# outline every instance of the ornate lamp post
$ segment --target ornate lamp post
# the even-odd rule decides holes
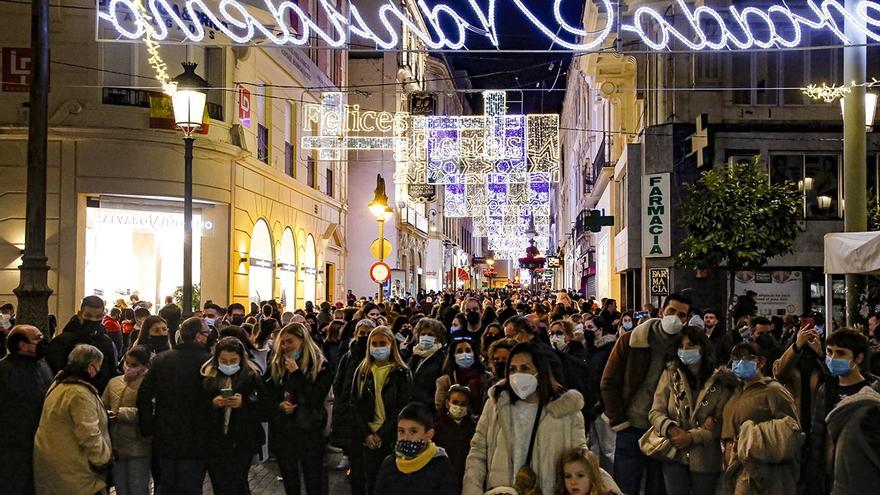
[[[193,297],[192,288],[192,183],[193,133],[201,128],[206,104],[206,90],[208,83],[194,72],[197,64],[189,62],[183,63],[184,72],[174,79],[177,85],[176,91],[172,97],[172,102],[176,124],[182,131],[184,135],[185,152],[184,185],[184,246],[183,269],[183,305],[182,312],[184,317],[192,316]]]
[[[368,205],[368,207],[378,221],[379,227],[379,237],[378,237],[380,257],[380,261],[384,261],[385,254],[384,249],[384,225],[393,215],[393,211],[388,204],[388,199],[385,190],[385,182],[381,175],[377,173],[377,183],[373,199]],[[383,284],[379,283],[378,298],[377,300],[380,304],[383,300]]]

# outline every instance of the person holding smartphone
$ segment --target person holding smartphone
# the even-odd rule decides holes
[[[325,449],[324,426],[327,420],[325,401],[332,384],[332,376],[320,348],[311,337],[309,332],[303,324],[292,322],[280,331],[276,341],[276,350],[271,361],[266,382],[269,402],[273,407],[269,428],[269,449],[276,456],[283,480],[286,494],[300,494],[302,473],[307,495],[320,495],[322,487],[322,460]]]
[[[237,337],[222,337],[215,346],[214,354],[201,369],[205,389],[210,393],[212,413],[208,419],[207,467],[215,495],[250,493],[248,483],[248,472],[252,458],[260,449],[264,441],[264,434],[261,424],[265,415],[265,387],[256,367],[247,359],[244,347]]]

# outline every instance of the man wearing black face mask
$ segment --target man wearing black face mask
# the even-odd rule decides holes
[[[54,374],[66,366],[69,353],[79,344],[89,344],[100,350],[104,357],[101,368],[93,380],[93,384],[101,394],[110,379],[116,375],[116,364],[118,360],[117,350],[101,323],[104,313],[104,301],[99,297],[94,295],[83,298],[80,309],[71,319],[64,328],[49,344],[45,357]]]
[[[182,317],[182,313],[181,309],[178,305],[174,304],[172,296],[166,296],[165,301],[166,304],[160,309],[158,315],[165,319],[168,326],[171,342],[176,342],[176,336]]]
[[[236,326],[241,326],[245,321],[245,309],[243,305],[239,303],[233,303],[228,306],[227,311],[226,317],[230,324]]]
[[[35,327],[28,325],[17,325],[10,330],[6,343],[9,354],[0,363],[0,428],[0,484],[5,492],[19,494],[34,494],[33,473],[33,457],[34,439],[41,415],[45,395],[52,381],[52,372],[42,357],[46,348],[46,344],[40,331]]]

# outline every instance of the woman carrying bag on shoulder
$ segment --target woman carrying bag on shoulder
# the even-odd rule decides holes
[[[304,479],[307,495],[317,495],[321,493],[325,441],[323,431],[327,416],[324,404],[332,383],[331,374],[321,350],[311,337],[305,326],[299,323],[290,323],[281,330],[275,343],[275,352],[269,365],[269,375],[266,381],[270,403],[273,407],[269,428],[269,449],[276,457],[284,481],[285,493],[300,495],[300,472]]]
[[[660,378],[649,415],[652,428],[646,435],[657,434],[669,441],[676,451],[663,461],[662,469],[667,495],[714,495],[722,466],[722,454],[720,442],[723,408],[738,385],[735,375],[723,368],[716,371],[709,341],[700,328],[689,326],[683,328],[675,343],[670,348],[675,353],[668,357],[667,367]]]
[[[574,390],[565,390],[554,380],[544,353],[531,343],[520,343],[513,348],[508,356],[506,378],[494,386],[490,391],[476,430],[467,459],[462,495],[482,495],[487,491],[513,486],[520,495],[551,495],[558,482],[558,462],[566,451],[575,448],[586,448],[584,421],[581,411],[584,401],[580,393]]]

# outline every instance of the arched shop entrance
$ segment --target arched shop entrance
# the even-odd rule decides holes
[[[305,252],[303,263],[303,281],[304,295],[303,293],[304,302],[309,301],[316,302],[316,286],[317,264],[316,248],[313,235],[309,234],[306,239]]]
[[[285,308],[293,308],[296,303],[296,248],[293,234],[291,228],[286,228],[282,235],[281,244],[278,259],[278,276],[280,284],[280,301]]]
[[[259,302],[273,298],[274,259],[272,241],[269,227],[265,220],[261,219],[255,223],[251,238],[251,243],[249,255],[249,284],[248,297],[250,301]]]

